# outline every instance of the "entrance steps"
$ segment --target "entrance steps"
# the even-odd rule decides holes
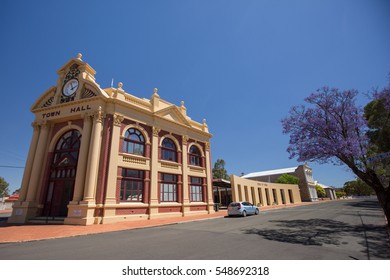
[[[64,217],[35,217],[31,219],[26,223],[31,224],[55,224],[57,225],[64,224]]]

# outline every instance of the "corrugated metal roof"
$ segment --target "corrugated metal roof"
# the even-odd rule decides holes
[[[212,179],[213,183],[223,182],[222,183],[230,184],[230,180],[222,179],[218,178],[214,178]]]
[[[281,174],[294,173],[297,168],[298,167],[290,167],[292,168],[287,168],[272,170],[255,172],[244,175],[242,178],[251,178],[265,176]]]
[[[329,189],[327,188],[331,189],[334,189],[334,187],[329,186],[322,184],[318,183],[318,181],[315,181],[315,184],[318,185],[324,189]]]

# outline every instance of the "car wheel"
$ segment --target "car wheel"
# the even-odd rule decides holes
[[[243,211],[242,214],[243,217],[246,217],[247,215],[246,211]]]
[[[259,209],[256,209],[255,211],[255,215],[258,215],[259,213]]]

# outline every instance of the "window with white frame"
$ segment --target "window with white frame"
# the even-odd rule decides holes
[[[160,192],[160,202],[177,202],[177,176],[178,175],[161,173]]]
[[[202,202],[203,200],[203,179],[199,177],[190,177],[190,201],[195,202]]]

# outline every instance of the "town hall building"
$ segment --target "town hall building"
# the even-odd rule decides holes
[[[192,120],[188,115],[183,101],[179,107],[161,99],[156,88],[149,99],[134,96],[123,89],[123,84],[119,83],[117,88],[112,87],[103,89],[95,81],[95,70],[82,60],[81,53],[58,70],[57,85],[50,88],[38,98],[30,109],[35,116],[32,138],[23,177],[19,200],[14,203],[12,215],[7,222],[15,224],[24,223],[36,219],[57,220],[67,224],[87,225],[166,216],[185,216],[195,214],[213,213],[212,173],[211,169],[210,146],[211,135],[205,120],[201,123]]]

